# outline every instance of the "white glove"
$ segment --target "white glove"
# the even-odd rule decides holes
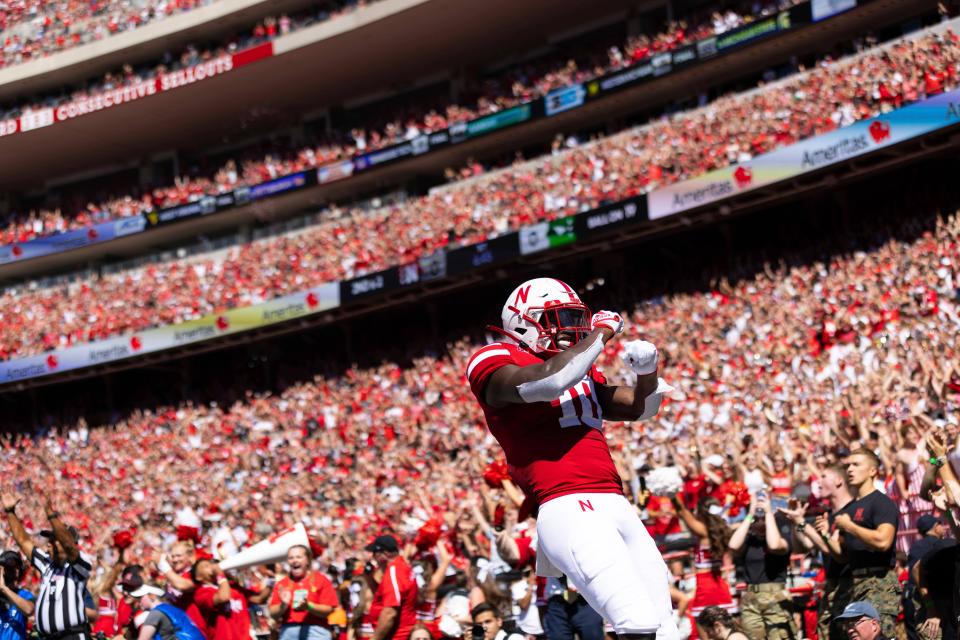
[[[621,354],[621,358],[626,365],[637,375],[648,375],[656,372],[658,363],[658,351],[656,346],[649,342],[642,340],[633,340],[623,344],[623,350]]]
[[[592,316],[591,323],[591,330],[595,330],[599,328],[607,328],[613,331],[615,336],[623,332],[624,324],[622,317],[618,313],[610,311],[599,311]]]

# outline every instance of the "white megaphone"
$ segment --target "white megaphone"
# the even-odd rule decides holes
[[[219,563],[220,568],[224,570],[239,569],[251,566],[271,563],[285,559],[289,549],[294,546],[304,546],[309,549],[309,538],[305,527],[302,523],[298,523],[292,527],[276,533],[265,539],[235,554]]]

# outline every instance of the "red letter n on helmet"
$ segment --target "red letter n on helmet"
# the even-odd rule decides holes
[[[531,288],[530,286],[519,288],[515,297],[514,304],[515,306],[521,304],[521,303],[525,304],[527,302],[528,298]]]

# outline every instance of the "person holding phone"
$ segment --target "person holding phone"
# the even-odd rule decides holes
[[[747,516],[734,531],[728,544],[730,551],[734,553],[740,574],[748,586],[740,602],[742,627],[750,639],[787,640],[797,635],[792,612],[792,601],[786,587],[790,558],[789,554],[792,542],[789,522],[784,519],[777,519],[766,491],[760,491],[751,502]]]

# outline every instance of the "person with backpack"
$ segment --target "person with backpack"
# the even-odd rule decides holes
[[[207,640],[204,634],[192,621],[184,611],[163,600],[165,592],[158,587],[147,584],[143,584],[136,589],[125,593],[129,598],[135,600],[139,608],[133,619],[135,626],[138,630],[137,640],[202,640]]]

